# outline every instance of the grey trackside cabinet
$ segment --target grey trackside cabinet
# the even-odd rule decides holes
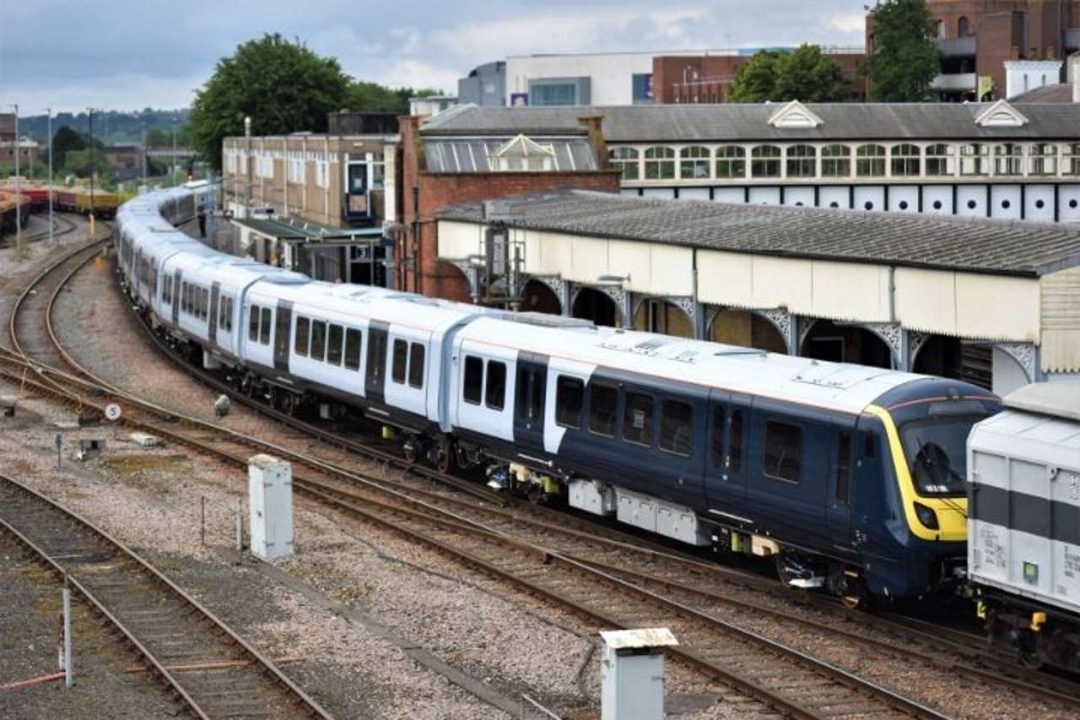
[[[272,560],[293,554],[292,464],[268,455],[260,454],[249,458],[250,545],[253,553],[265,560]]]
[[[677,640],[668,628],[652,628],[600,632],[604,642],[601,671],[602,679],[601,720],[662,720],[664,716],[664,647],[678,645]]]

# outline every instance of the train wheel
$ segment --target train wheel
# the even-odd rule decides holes
[[[456,450],[453,440],[443,434],[438,441],[434,453],[434,462],[436,469],[443,473],[452,473],[456,466]]]

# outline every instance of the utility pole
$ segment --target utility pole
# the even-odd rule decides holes
[[[50,246],[54,243],[55,239],[54,234],[53,213],[53,138],[51,128],[52,110],[51,107],[46,109],[47,115],[48,157],[48,198],[49,220],[49,234]]]
[[[176,182],[177,160],[177,145],[176,130],[175,127],[172,131],[172,171],[174,184],[179,184]]]
[[[16,204],[15,208],[16,228],[16,257],[21,257],[22,253],[21,220],[21,207],[20,203],[21,197],[20,191],[21,187],[20,159],[19,159],[21,147],[19,129],[19,107],[17,103],[13,105],[15,115],[14,122],[15,131],[14,136],[15,169],[16,179]]]
[[[89,149],[90,153],[89,157],[90,161],[89,165],[90,173],[90,204],[89,217],[90,231],[91,237],[94,233],[94,178],[95,174],[94,163],[94,152],[95,154],[93,127],[93,118],[94,108],[88,108],[89,122],[90,145]]]
[[[252,141],[251,132],[251,116],[245,116],[244,121],[244,129],[246,141],[246,155],[245,159],[246,171],[245,203],[244,218],[250,218],[252,186],[253,181],[252,172],[252,166],[251,145]]]
[[[145,124],[142,129],[143,148],[142,167],[142,184],[147,185],[148,169],[148,157],[147,132]]]

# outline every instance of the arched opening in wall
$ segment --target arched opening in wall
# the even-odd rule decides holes
[[[678,306],[666,300],[649,298],[641,301],[638,305],[634,317],[634,330],[658,333],[679,337],[694,338],[693,324],[689,316]]]
[[[886,343],[874,333],[864,328],[854,325],[841,325],[828,320],[817,320],[811,327],[802,344],[801,355],[812,358],[835,362],[848,362],[883,368],[892,368],[892,354]]]
[[[571,315],[575,318],[590,320],[597,325],[603,326],[616,327],[620,325],[620,312],[613,299],[606,294],[593,288],[584,287],[579,290],[572,304]]]
[[[465,303],[472,303],[471,291],[469,281],[462,270],[453,264],[439,261],[436,265],[435,272],[423,278],[423,294],[430,297],[435,297]]]
[[[720,343],[755,348],[771,352],[786,354],[787,349],[783,336],[773,323],[755,313],[741,310],[722,310],[714,316],[709,328],[709,340]]]
[[[963,344],[959,339],[945,336],[935,335],[925,340],[913,359],[912,368],[913,372],[953,379],[961,379],[963,375]]]
[[[531,278],[525,285],[523,289],[520,309],[527,312],[531,311],[559,315],[562,309],[560,299],[550,287],[541,281]]]

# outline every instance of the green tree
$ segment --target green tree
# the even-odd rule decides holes
[[[112,171],[102,151],[97,148],[91,149],[87,148],[80,150],[71,150],[66,154],[62,169],[63,174],[70,174],[85,178],[89,177],[92,171],[102,177],[111,177]]]
[[[64,165],[66,156],[69,151],[76,150],[85,150],[88,145],[88,137],[80,133],[66,125],[59,127],[55,132],[52,140],[54,163],[56,167],[61,167]]]
[[[930,95],[930,83],[940,71],[940,56],[934,41],[935,23],[924,0],[879,0],[873,10],[872,54],[865,61],[863,67],[871,83],[870,98],[875,101],[896,102],[908,102],[926,100]]]
[[[164,130],[160,128],[154,127],[146,131],[146,146],[170,146],[172,143],[172,132]]]
[[[215,168],[221,168],[221,145],[223,137],[243,134],[245,116],[252,117],[252,132],[259,135],[280,134],[301,131],[326,131],[327,113],[342,108],[350,80],[335,59],[320,57],[299,42],[289,42],[277,34],[268,34],[259,39],[240,44],[233,56],[220,59],[212,76],[197,94],[189,118],[193,147]]]
[[[347,90],[344,108],[354,112],[392,112],[402,114],[409,112],[409,100],[414,97],[421,97],[439,94],[439,91],[430,88],[422,89],[416,89],[409,87],[391,88],[373,82],[363,81],[353,81]]]
[[[729,102],[744,102],[785,101],[796,99],[806,102],[832,102],[850,100],[852,95],[851,89],[835,59],[822,53],[821,48],[815,45],[802,45],[792,53],[780,53],[773,51],[761,51],[738,70],[728,97]]]
[[[736,75],[727,97],[728,102],[737,102],[758,103],[773,99],[777,77],[779,73],[780,54],[774,51],[758,51],[749,61],[738,68]]]

